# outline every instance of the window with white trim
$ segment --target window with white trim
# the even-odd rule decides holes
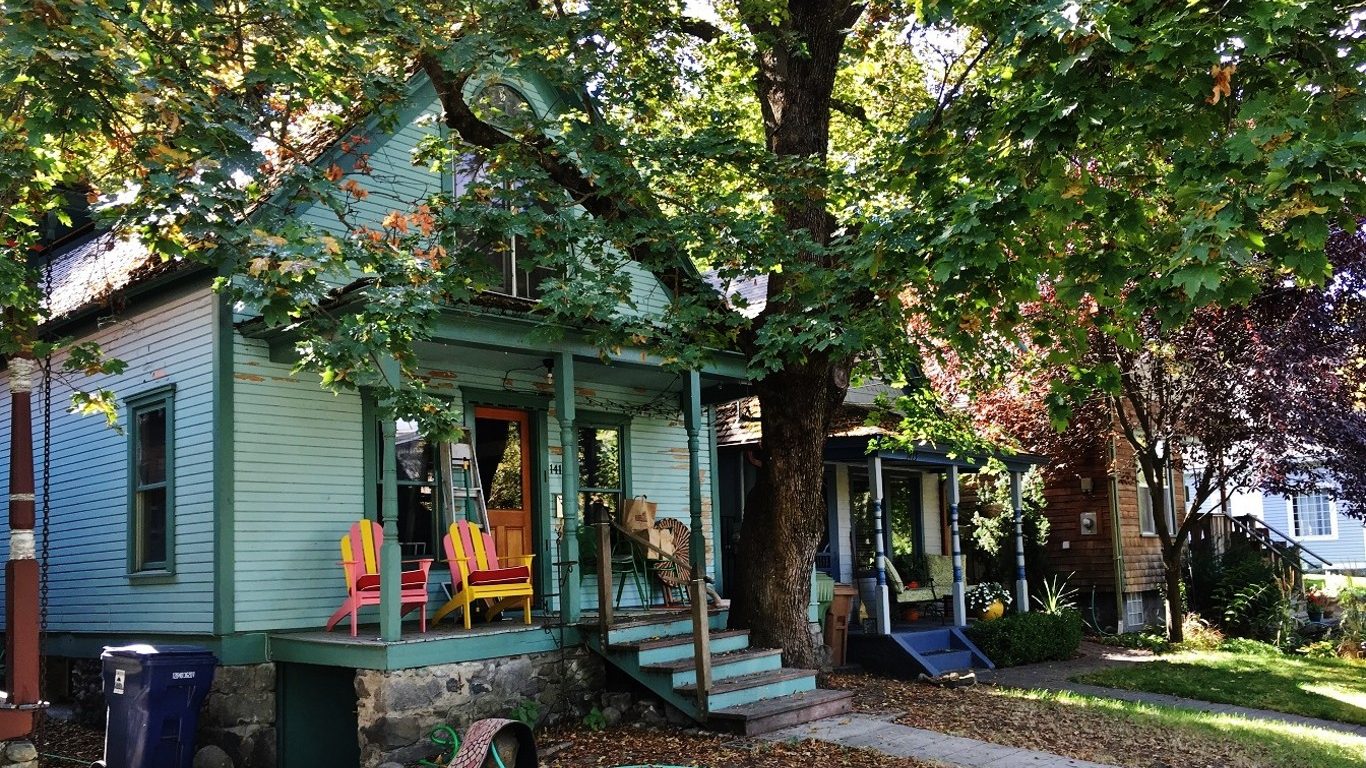
[[[1144,601],[1141,593],[1130,593],[1125,595],[1125,631],[1131,631],[1142,628],[1147,625],[1144,609]]]
[[[1141,467],[1135,466],[1139,513],[1140,531],[1142,535],[1157,535],[1154,515],[1152,491],[1149,485]],[[1174,497],[1173,490],[1169,481],[1166,488],[1167,493],[1166,514],[1169,532],[1174,532],[1176,528],[1174,509]]]
[[[1291,499],[1292,525],[1295,538],[1331,538],[1335,536],[1335,517],[1332,502],[1325,494],[1301,494]]]

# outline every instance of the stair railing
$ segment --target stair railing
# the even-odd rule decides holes
[[[656,555],[656,559],[666,560],[682,568],[692,568],[691,564],[612,520],[602,520],[593,525],[597,530],[598,555],[597,559],[599,629],[603,649],[607,647],[609,631],[613,622],[611,555],[611,533],[614,528],[638,546]],[[712,683],[708,606],[708,589],[705,574],[698,572],[688,584],[691,611],[694,658],[696,671],[696,693],[699,712],[705,716]]]

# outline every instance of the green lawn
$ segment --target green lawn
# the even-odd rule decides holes
[[[1276,711],[1349,723],[1366,725],[1366,664],[1338,659],[1310,659],[1286,655],[1251,655],[1220,651],[1204,652],[1187,651],[1172,654],[1160,660],[1107,669],[1075,678],[1077,682],[1133,690],[1175,695],[1195,699]]]
[[[1001,689],[1004,695],[1055,702],[1070,710],[1093,713],[1113,718],[1116,728],[1147,729],[1153,738],[1180,738],[1188,733],[1210,743],[1236,745],[1243,754],[1257,754],[1257,765],[1267,768],[1359,768],[1366,763],[1366,739],[1338,732],[1275,721],[1250,720],[1242,717],[1093,697],[1066,692]]]

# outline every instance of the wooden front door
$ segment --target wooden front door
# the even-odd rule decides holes
[[[481,483],[487,503],[490,523],[499,557],[534,553],[531,477],[531,443],[529,431],[529,414],[523,410],[477,407],[475,411],[474,439]]]

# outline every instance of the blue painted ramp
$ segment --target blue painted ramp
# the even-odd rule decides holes
[[[938,629],[900,630],[884,636],[850,635],[850,657],[866,668],[881,674],[905,678],[915,678],[921,673],[932,676],[975,669],[994,669],[994,664],[966,636],[960,628],[947,627]]]

